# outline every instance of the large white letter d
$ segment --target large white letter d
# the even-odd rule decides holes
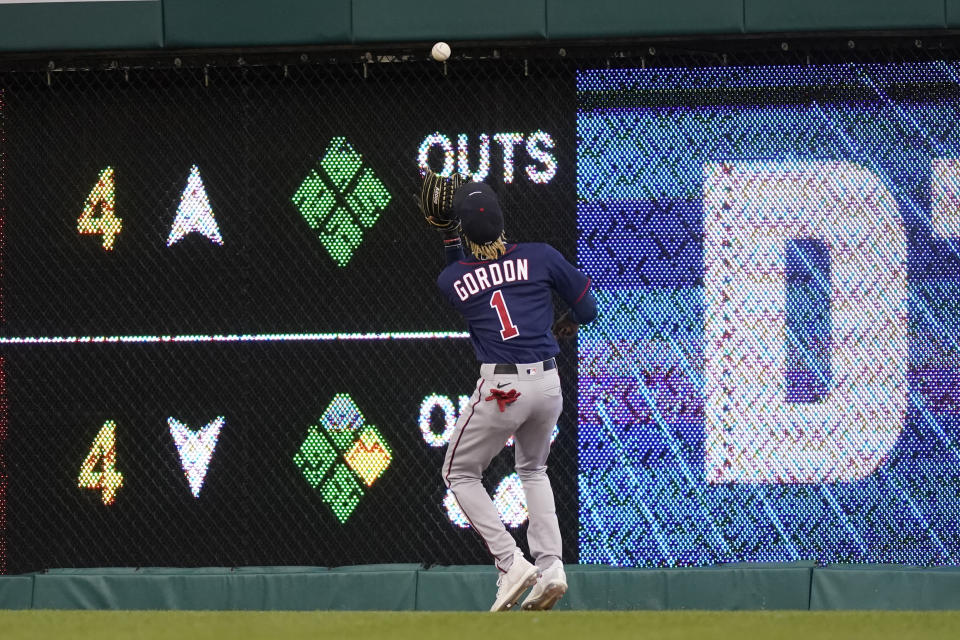
[[[705,223],[705,368],[706,480],[712,483],[815,483],[860,480],[875,471],[893,447],[903,428],[908,396],[906,373],[908,362],[906,237],[895,200],[874,174],[851,162],[745,162],[709,164],[705,167],[704,201]],[[831,352],[831,380],[826,397],[817,403],[789,403],[785,401],[786,313],[786,243],[799,238],[815,238],[828,244],[830,260]]]

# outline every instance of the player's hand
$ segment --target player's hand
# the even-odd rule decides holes
[[[553,325],[552,330],[554,337],[558,340],[565,339],[569,339],[577,335],[579,324],[572,319],[569,312],[565,312],[564,314],[557,318]]]

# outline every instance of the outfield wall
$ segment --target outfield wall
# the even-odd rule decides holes
[[[417,4],[377,2],[273,3],[176,2],[14,3],[0,1],[0,51],[112,50],[151,61],[141,66],[98,55],[99,62],[0,72],[0,220],[5,221],[0,412],[0,574],[0,608],[483,610],[490,602],[495,575],[455,504],[447,500],[435,472],[473,364],[450,311],[436,308],[430,287],[378,289],[384,261],[418,284],[433,280],[430,239],[409,231],[409,179],[416,163],[501,181],[517,239],[549,241],[590,273],[603,313],[560,357],[568,400],[551,461],[568,563],[571,590],[562,609],[960,609],[957,460],[960,456],[959,306],[960,164],[960,54],[949,40],[959,12],[953,2],[804,4],[687,1],[665,7],[605,0],[585,11],[568,2],[494,3],[488,11],[435,14]],[[835,37],[841,51],[797,50],[777,39],[728,60],[723,37],[807,31],[873,31],[923,29],[923,39],[863,52]],[[526,513],[507,450],[488,477],[505,522],[522,535]],[[421,55],[358,57],[369,46],[442,39],[455,42],[455,60],[440,66]],[[708,54],[674,40],[649,48],[643,37],[716,37]],[[0,62],[45,66],[48,54],[12,53]],[[331,46],[330,60],[291,49],[303,45]],[[368,301],[390,297],[390,314],[371,313]],[[474,57],[468,45],[516,44]],[[847,339],[836,328],[868,326],[873,332]],[[777,355],[751,370],[745,356]],[[790,438],[765,438],[775,422]],[[496,86],[495,110],[479,100]],[[817,438],[791,446],[805,432]]]
[[[399,564],[332,568],[314,567],[265,567],[186,569],[152,568],[66,569],[21,576],[0,577],[0,609],[74,609],[293,610],[485,610],[494,597],[496,573],[490,566],[425,567]],[[805,562],[782,564],[727,565],[693,569],[617,569],[595,566],[567,566],[570,590],[557,609],[640,610],[809,610],[866,609],[932,610],[960,608],[960,570],[880,566],[839,566],[817,567]]]
[[[256,46],[325,45],[443,40],[456,41],[522,40],[543,42],[578,39],[758,34],[807,32],[923,29],[945,31],[960,27],[960,0],[921,0],[909,3],[892,0],[809,0],[803,3],[787,3],[776,0],[682,0],[666,3],[655,0],[601,0],[587,3],[570,0],[490,0],[479,10],[468,4],[437,6],[415,0],[202,0],[137,0],[70,2],[3,0],[0,4],[0,51],[108,50]]]

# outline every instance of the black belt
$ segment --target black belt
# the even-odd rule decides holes
[[[518,374],[518,368],[516,364],[496,364],[494,372],[495,375],[510,374]],[[557,368],[555,358],[551,358],[542,362],[542,367],[543,371],[551,370]]]

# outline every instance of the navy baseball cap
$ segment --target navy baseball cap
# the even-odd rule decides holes
[[[454,194],[453,203],[453,215],[460,220],[463,232],[472,242],[482,245],[499,239],[503,231],[504,225],[503,214],[496,194],[490,186],[482,182],[468,182],[460,187]]]

